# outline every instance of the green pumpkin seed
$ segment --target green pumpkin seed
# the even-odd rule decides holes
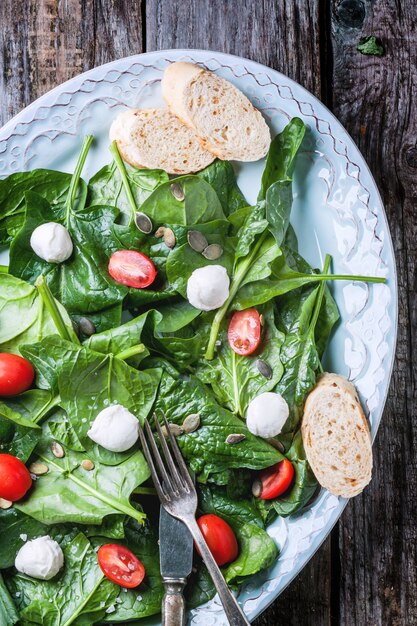
[[[96,333],[96,327],[93,322],[89,319],[85,317],[80,317],[78,321],[78,325],[81,332],[83,334],[88,337]]]
[[[142,212],[136,212],[135,215],[134,220],[136,225],[139,230],[145,234],[150,234],[152,231],[153,227],[151,219],[144,213]]]
[[[172,195],[179,201],[183,201],[185,197],[185,195],[183,189],[181,185],[177,183],[172,183],[170,187]]]
[[[46,464],[39,462],[33,462],[29,467],[29,472],[35,475],[36,476],[40,476],[45,474],[49,472],[49,468]]]
[[[230,444],[231,445],[239,443],[243,441],[247,437],[243,434],[232,434],[228,435],[225,441],[226,444]]]
[[[51,443],[51,450],[53,454],[56,458],[62,458],[65,456],[65,452],[63,448],[60,443],[59,443],[55,441]]]
[[[202,253],[202,254],[206,259],[211,260],[216,260],[220,258],[222,256],[223,252],[223,248],[218,244],[211,244],[206,247]]]
[[[259,359],[256,361],[256,365],[258,370],[265,378],[270,379],[272,378],[273,372],[273,371],[269,364],[262,360],[263,359]]]
[[[187,234],[188,243],[193,250],[200,253],[204,251],[208,246],[208,242],[205,236],[199,231],[194,230],[190,230]]]
[[[199,428],[201,421],[200,415],[197,413],[195,414],[191,414],[186,417],[182,425],[182,427],[185,433],[191,433],[195,431]]]

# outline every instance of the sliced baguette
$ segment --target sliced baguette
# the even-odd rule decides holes
[[[167,109],[134,109],[122,112],[113,122],[109,132],[111,141],[116,140],[119,151],[123,159],[134,167],[140,167],[162,169],[171,174],[186,174],[199,171],[207,166],[214,160],[214,156],[209,152],[203,149],[194,132],[182,123]]]
[[[370,481],[372,476],[372,449],[369,428],[354,386],[346,379],[339,375],[326,373],[320,377],[316,386],[308,396],[305,404],[301,430],[307,459],[319,483],[331,493],[338,496],[351,497],[358,495]]]
[[[162,94],[172,112],[176,115],[188,126],[194,130],[204,147],[222,160],[255,161],[265,156],[270,146],[271,138],[269,129],[262,115],[251,103],[246,96],[228,81],[198,66],[188,63],[179,62],[171,64],[165,71],[162,82]]]

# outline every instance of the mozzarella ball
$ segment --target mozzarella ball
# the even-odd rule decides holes
[[[15,566],[18,571],[32,577],[43,580],[49,580],[57,574],[63,566],[64,562],[64,556],[61,548],[59,544],[48,536],[41,536],[26,543],[21,547],[16,556],[15,561]]]
[[[265,392],[256,397],[250,402],[247,410],[246,421],[247,426],[251,433],[267,439],[275,436],[279,434],[288,418],[289,414],[289,408],[287,403],[283,397],[278,393],[270,392]]]
[[[194,270],[189,279],[187,285],[187,298],[191,305],[198,309],[206,311],[214,310],[222,306],[229,297],[229,289],[230,281],[226,269],[219,265],[209,265]]]
[[[32,232],[30,244],[35,253],[41,258],[50,263],[60,263],[66,261],[71,255],[73,251],[73,246],[71,238],[67,229],[61,224],[53,222],[48,222],[39,226]]]
[[[124,452],[133,446],[136,442],[139,435],[137,418],[124,407],[118,404],[114,404],[101,411],[96,417],[87,433],[88,437],[106,449],[115,452]]]

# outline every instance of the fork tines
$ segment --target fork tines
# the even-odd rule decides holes
[[[194,487],[186,465],[176,441],[171,431],[165,413],[161,411],[162,418],[169,438],[170,448],[168,445],[163,433],[156,413],[153,414],[156,429],[159,438],[162,455],[159,450],[150,425],[148,419],[145,419],[143,428],[139,425],[139,434],[144,454],[149,466],[152,478],[159,497],[162,502],[174,499],[184,493],[189,493],[193,491]]]

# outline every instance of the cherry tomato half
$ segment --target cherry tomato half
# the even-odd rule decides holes
[[[156,270],[154,265],[150,259],[145,255],[139,252],[132,250],[119,250],[112,254],[109,262],[108,271],[112,278],[118,282],[127,286],[140,289],[145,288],[152,284],[156,276]]]
[[[32,485],[32,478],[27,468],[21,460],[14,456],[7,454],[0,454],[0,497],[13,502],[20,500],[26,493]]]
[[[228,342],[233,351],[240,355],[248,355],[253,353],[259,345],[261,337],[261,324],[259,312],[254,308],[244,310],[235,312],[231,319],[228,330]]]
[[[129,588],[137,587],[142,581],[145,575],[145,569],[143,565],[135,555],[128,549],[123,546],[116,544],[106,544],[101,546],[97,553],[99,566],[107,578],[122,587]]]
[[[292,483],[294,475],[294,468],[292,464],[287,458],[270,467],[261,471],[258,476],[262,486],[263,487],[259,496],[262,499],[273,499],[285,493]]]
[[[11,396],[16,395],[30,388],[33,382],[35,374],[34,369],[30,362],[18,355],[7,353],[0,353],[0,396]]]
[[[213,514],[207,514],[200,517],[197,521],[199,527],[217,564],[221,566],[233,561],[237,558],[239,550],[237,541],[234,533],[231,527],[221,518]]]

